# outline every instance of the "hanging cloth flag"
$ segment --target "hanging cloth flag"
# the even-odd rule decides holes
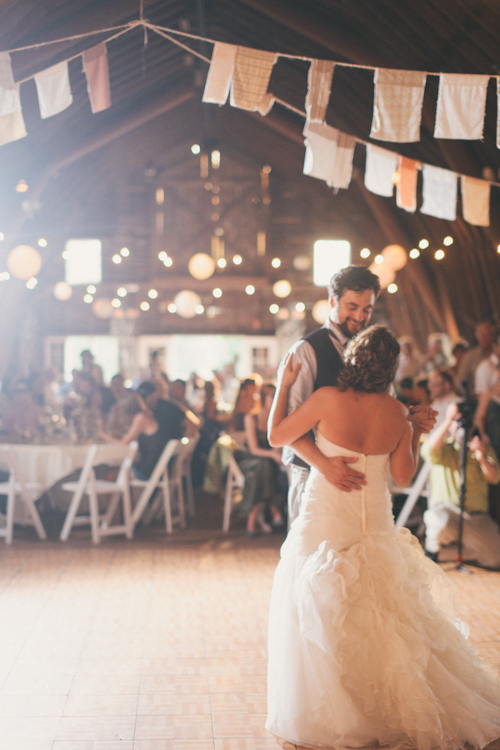
[[[490,199],[491,183],[485,180],[465,176],[461,176],[462,208],[463,218],[469,223],[476,226],[482,226],[486,227],[490,225],[490,209],[489,211]]]
[[[231,106],[251,111],[257,111],[266,94],[273,66],[276,62],[278,54],[239,46],[237,48],[230,98]]]
[[[59,113],[71,105],[73,100],[70,85],[68,67],[68,62],[64,61],[60,63],[42,71],[34,76],[38,94],[41,118],[45,119]]]
[[[398,155],[390,151],[368,144],[366,148],[366,161],[364,183],[366,188],[371,192],[384,197],[392,197],[394,189],[394,175],[396,171],[398,162]]]
[[[352,175],[352,166],[355,143],[355,139],[323,123],[306,123],[304,130],[306,150],[303,173],[325,181],[331,187],[348,189]]]
[[[324,122],[326,117],[326,112],[329,102],[331,91],[332,80],[335,64],[334,62],[323,60],[313,60],[310,65],[308,75],[308,89],[305,103],[305,107],[307,114],[307,119],[311,122]]]
[[[478,140],[482,139],[485,113],[487,88],[490,76],[485,75],[440,74],[440,79],[434,137],[448,139],[461,139]]]
[[[376,69],[374,79],[375,83],[374,106],[370,137],[380,140],[395,142],[414,142],[420,140],[420,128],[424,90],[426,81],[426,73],[418,72],[387,69]]]
[[[0,146],[19,139],[27,135],[21,108],[19,85],[14,82],[11,64],[10,54],[7,52],[0,52]]]
[[[457,174],[448,170],[425,164],[423,166],[423,204],[420,210],[424,214],[451,221],[456,220],[457,184]]]
[[[266,116],[270,111],[274,105],[275,101],[275,97],[270,93],[266,93],[258,106],[257,110],[262,116]]]
[[[109,74],[106,46],[105,42],[103,42],[83,52],[82,56],[83,68],[87,82],[87,87],[91,106],[92,114],[109,108],[111,104]]]
[[[232,80],[234,71],[237,48],[235,45],[216,42],[214,47],[202,101],[206,103],[215,103],[221,105],[226,103]]]
[[[396,198],[397,206],[409,212],[415,212],[417,207],[417,176],[418,162],[403,156],[399,156],[398,165],[399,179],[397,183]]]

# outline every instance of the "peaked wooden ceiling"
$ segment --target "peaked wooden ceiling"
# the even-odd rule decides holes
[[[210,248],[193,202],[190,223],[199,237],[190,244],[172,228],[173,266],[167,274],[159,262],[152,232],[155,188],[191,180],[194,192],[202,190],[198,161],[189,148],[194,142],[222,151],[221,180],[246,179],[250,187],[232,219],[233,226],[244,225],[259,199],[260,169],[270,164],[270,209],[255,218],[267,231],[267,253],[264,259],[248,248],[242,269],[229,266],[199,290],[206,305],[210,302],[212,285],[232,289],[219,303],[219,316],[185,321],[157,307],[135,321],[136,332],[272,332],[275,321],[267,308],[275,300],[270,287],[276,278],[289,278],[295,288],[289,300],[307,302],[307,326],[314,327],[309,308],[324,293],[312,286],[310,272],[296,272],[291,261],[298,254],[311,254],[313,241],[321,236],[350,239],[355,263],[366,245],[376,254],[387,244],[399,243],[409,250],[422,238],[430,240],[430,247],[398,273],[398,294],[381,296],[379,314],[399,334],[412,333],[422,344],[428,332],[439,329],[471,339],[474,322],[490,317],[500,324],[500,255],[495,251],[500,238],[500,190],[492,188],[490,228],[480,229],[462,221],[448,222],[398,210],[393,199],[378,197],[364,188],[364,148],[356,147],[354,177],[349,189],[335,194],[320,181],[303,175],[303,118],[277,104],[267,117],[201,102],[207,64],[153,32],[139,27],[108,43],[112,108],[92,116],[79,57],[69,62],[74,104],[58,115],[41,121],[34,81],[22,84],[21,96],[28,137],[0,148],[0,230],[5,234],[0,267],[13,245],[48,238],[37,289],[30,291],[17,282],[3,284],[0,311],[5,324],[34,305],[40,335],[108,331],[110,321],[99,321],[76,293],[64,307],[52,298],[52,286],[63,277],[61,254],[66,239],[76,236],[102,237],[106,255],[104,295],[122,282],[156,283],[165,303],[187,279],[186,263],[193,251]],[[249,47],[368,65],[435,72],[498,74],[499,70],[500,9],[486,0],[423,0],[416,4],[393,0],[148,0],[144,0],[144,17],[151,23]],[[0,7],[0,44],[5,50],[129,23],[139,18],[139,0],[6,0]],[[484,138],[481,142],[436,140],[433,135],[438,78],[427,79],[420,143],[386,145],[409,157],[479,178],[488,167],[497,178],[500,165],[496,139],[496,80],[490,80]],[[373,72],[337,67],[326,121],[346,132],[368,141],[373,105]],[[105,33],[12,54],[14,77],[19,81],[110,36]],[[269,91],[303,110],[308,63],[281,59],[273,70]],[[122,243],[131,245],[131,262],[115,268],[108,258]],[[444,260],[436,261],[432,255],[447,234],[455,239]],[[252,298],[243,297],[237,283],[255,278],[258,293]],[[194,50],[210,58],[211,44],[185,39]],[[30,191],[21,195],[14,190],[19,179],[26,179]],[[272,269],[270,260],[277,255],[283,262],[278,272]],[[224,225],[224,193],[221,189],[220,225]],[[226,252],[239,252],[237,236]]]

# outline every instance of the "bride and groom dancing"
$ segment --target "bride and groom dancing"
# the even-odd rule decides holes
[[[387,466],[398,484],[407,485],[417,468],[420,436],[432,427],[434,414],[420,409],[410,416],[404,406],[387,393],[398,365],[399,346],[393,335],[382,326],[367,327],[379,287],[369,270],[350,266],[332,279],[332,318],[323,329],[322,342],[340,355],[323,355],[315,333],[288,355],[281,368],[279,388],[270,418],[270,443],[275,446],[289,445],[313,467],[308,476],[297,516],[282,549],[271,598],[269,626],[268,711],[267,729],[283,742],[298,746],[341,749],[380,746],[426,750],[458,750],[467,744],[480,749],[500,736],[500,687],[495,675],[479,661],[476,651],[466,641],[467,627],[454,616],[452,585],[440,568],[428,559],[408,530],[394,528],[390,496],[386,482]],[[312,391],[301,406],[290,404],[296,384],[301,392]],[[337,363],[333,384],[323,382],[333,362]],[[316,443],[306,436],[315,429]],[[342,338],[349,340],[344,353]],[[294,467],[294,476],[303,479]]]

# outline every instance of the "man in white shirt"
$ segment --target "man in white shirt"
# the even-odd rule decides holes
[[[488,358],[483,360],[478,366],[475,372],[475,393],[479,396],[497,384],[499,379],[499,373],[498,368],[500,360],[500,333],[496,333],[492,347],[492,352]]]

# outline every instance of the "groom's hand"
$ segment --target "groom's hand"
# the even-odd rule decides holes
[[[339,489],[348,492],[352,490],[359,490],[364,485],[366,485],[365,475],[351,467],[350,464],[359,460],[354,457],[349,457],[336,456],[326,458],[322,469],[322,473],[329,482]]]

